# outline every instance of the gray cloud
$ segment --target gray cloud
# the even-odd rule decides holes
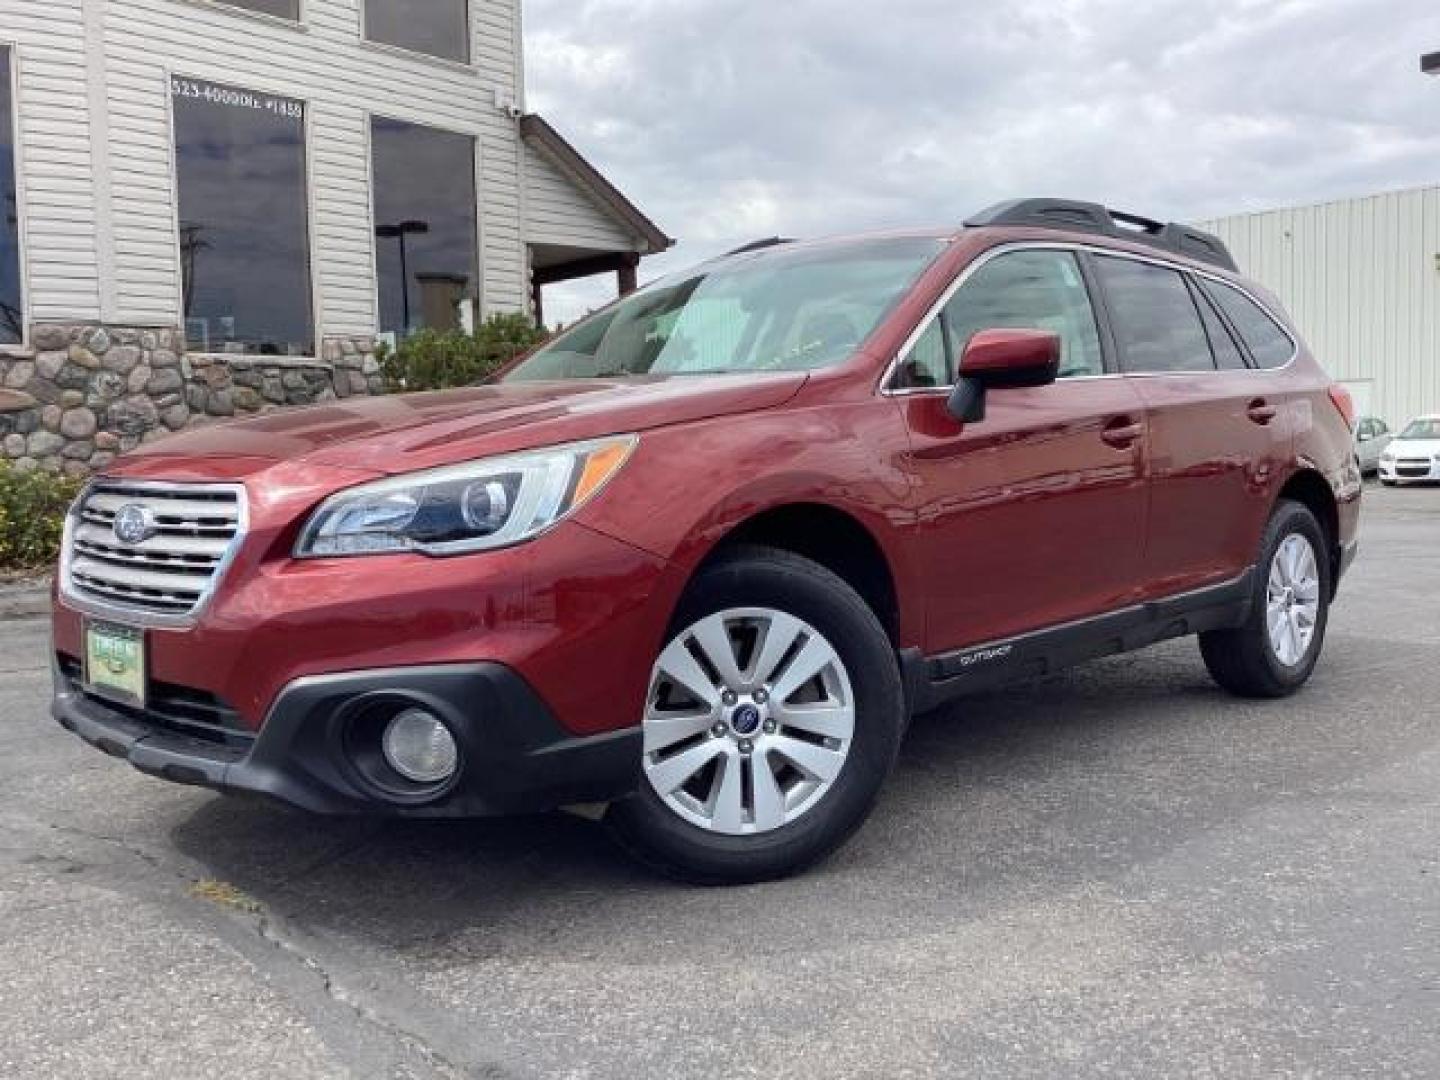
[[[765,234],[813,235],[883,226],[956,222],[990,202],[1022,194],[1060,194],[1093,199],[1154,216],[1191,219],[1421,184],[1440,180],[1440,82],[1419,75],[1418,55],[1440,47],[1440,12],[1432,0],[1026,0],[1006,4],[937,0],[531,0],[526,4],[529,105],[546,115],[682,244],[675,253],[645,262],[648,277]],[[552,312],[568,315],[605,297],[603,285],[551,291]]]

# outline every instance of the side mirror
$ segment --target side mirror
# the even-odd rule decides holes
[[[1053,332],[1028,329],[993,329],[978,332],[969,341],[960,360],[958,378],[947,405],[952,416],[963,422],[975,422],[984,419],[986,392],[991,389],[1008,389],[1044,386],[1058,379],[1061,351],[1061,338]]]

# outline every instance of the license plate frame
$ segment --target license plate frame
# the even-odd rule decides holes
[[[83,661],[82,680],[86,692],[134,707],[142,708],[146,705],[148,678],[148,642],[142,629],[112,622],[86,620],[83,627]]]

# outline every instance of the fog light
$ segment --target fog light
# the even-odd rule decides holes
[[[413,782],[423,784],[438,783],[454,775],[458,762],[458,750],[449,729],[433,714],[422,708],[410,708],[396,715],[388,724],[383,734],[382,747],[386,761],[400,775]]]

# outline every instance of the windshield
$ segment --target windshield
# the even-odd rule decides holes
[[[1399,434],[1398,439],[1429,439],[1440,440],[1440,419],[1418,419],[1413,421]]]
[[[813,370],[843,361],[868,336],[945,246],[940,239],[908,237],[777,248],[721,259],[651,285],[566,332],[506,375],[504,382],[634,376]]]

